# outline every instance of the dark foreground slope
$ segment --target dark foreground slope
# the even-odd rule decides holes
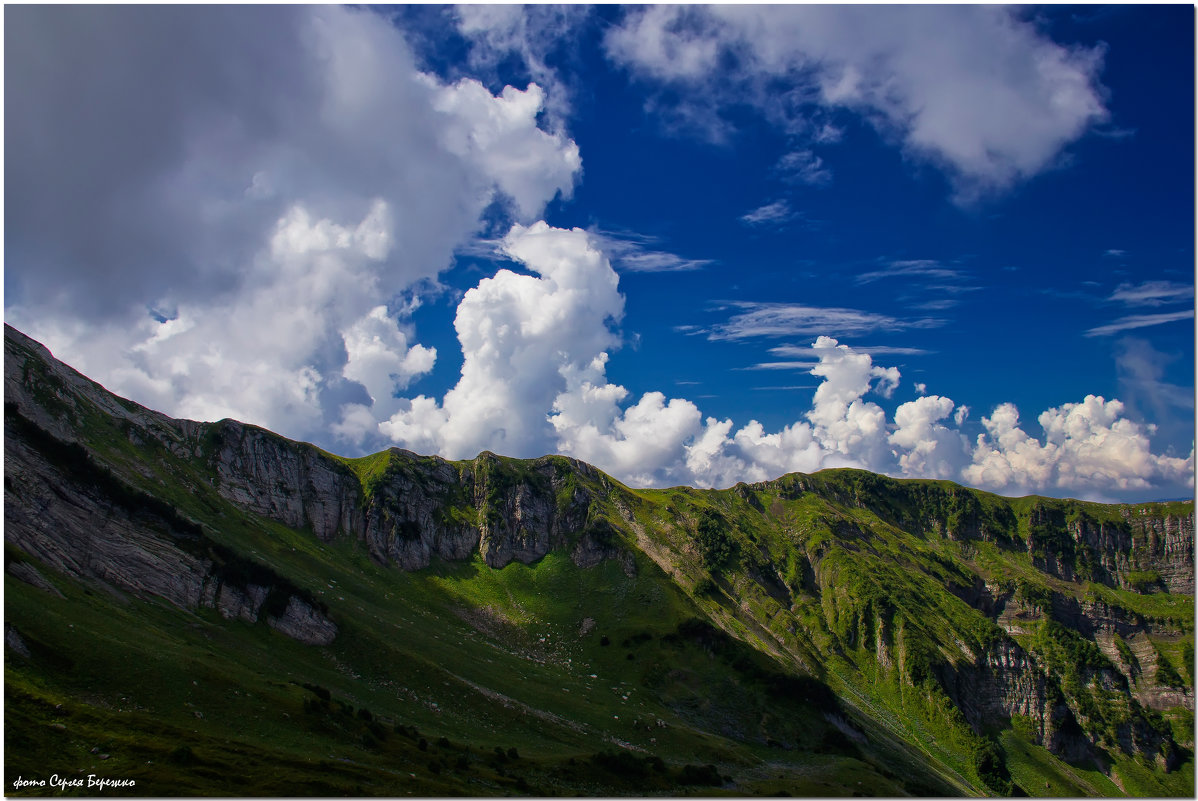
[[[1193,505],[1112,506],[1037,498],[1009,500],[942,482],[898,481],[858,471],[835,470],[724,490],[631,490],[585,464],[557,456],[524,461],[490,455],[456,463],[396,450],[350,461],[243,424],[178,422],[116,397],[52,359],[41,346],[5,327],[5,788],[11,794],[57,794],[50,777],[132,779],[129,795],[874,794],[1192,795],[1193,789]],[[18,777],[48,785],[13,787]]]

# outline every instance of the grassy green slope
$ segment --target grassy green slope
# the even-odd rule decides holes
[[[857,748],[823,717],[829,699],[776,691],[770,666],[730,640],[718,654],[692,621],[695,609],[648,564],[633,578],[612,563],[584,571],[555,554],[536,564],[492,570],[479,562],[438,566],[415,575],[376,566],[345,546],[315,546],[294,562],[325,583],[325,599],[342,629],[334,645],[323,649],[301,645],[260,624],[226,621],[210,610],[192,613],[59,580],[64,599],[18,582],[9,582],[5,611],[32,653],[29,661],[10,653],[6,662],[6,778],[87,773],[137,779],[137,795],[362,793],[398,795],[525,793],[714,792],[724,788],[738,794],[765,789],[818,794],[845,792],[859,780],[870,793],[901,794],[903,786],[859,758]],[[618,751],[633,755],[632,774],[614,755]]]
[[[648,508],[638,511],[642,533],[670,554],[664,560],[682,566],[681,584],[692,587],[711,617],[796,666],[819,671],[846,699],[882,726],[915,743],[945,775],[987,793],[1020,789],[1030,794],[1054,794],[1050,787],[1071,786],[1069,776],[1100,766],[1132,794],[1187,795],[1193,790],[1192,713],[1182,706],[1159,714],[1127,698],[1127,686],[1107,687],[1104,680],[1120,674],[1089,639],[1055,623],[1048,613],[1031,622],[1037,633],[1016,638],[1050,671],[1050,685],[1065,692],[1070,706],[1097,743],[1094,758],[1070,767],[1034,744],[1034,738],[1005,719],[987,721],[980,731],[966,722],[945,690],[944,673],[968,665],[1006,635],[980,607],[978,587],[1009,585],[1037,597],[1080,603],[1100,599],[1118,614],[1174,632],[1154,635],[1167,662],[1192,667],[1193,597],[1165,593],[1143,594],[1086,581],[1062,581],[1037,569],[1018,535],[1031,507],[941,482],[897,481],[857,471],[830,471],[719,493],[672,490],[637,493]],[[1163,771],[1154,753],[1131,753],[1117,741],[1149,731],[1174,734],[1183,747],[1162,746],[1181,763],[1177,770]],[[962,542],[945,535],[965,518],[997,535],[992,541]],[[726,537],[717,547],[704,549],[703,520],[715,517]],[[1158,513],[1192,512],[1192,505],[1147,505]],[[1085,503],[1092,515],[1118,516],[1118,509]],[[1119,787],[1107,779],[1087,787],[1103,793]],[[1035,499],[1042,505],[1078,506],[1078,502]]]

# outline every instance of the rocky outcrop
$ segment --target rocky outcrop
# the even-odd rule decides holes
[[[962,666],[953,671],[942,671],[941,682],[949,696],[960,709],[972,727],[979,732],[1001,721],[1020,716],[1030,722],[1035,741],[1066,760],[1077,761],[1092,756],[1090,742],[1083,734],[1073,713],[1043,667],[1035,658],[1011,639],[1003,639],[993,645],[970,665]]]
[[[19,580],[50,593],[61,599],[65,597],[60,590],[35,567],[29,563],[17,561],[10,561],[6,566],[6,572],[10,575]]]
[[[31,659],[31,654],[24,640],[17,629],[10,624],[5,623],[5,648],[7,653],[14,653],[26,659]]]
[[[389,468],[374,486],[366,506],[363,526],[353,534],[365,544],[373,558],[380,562],[390,562],[406,571],[427,567],[433,557],[454,560],[468,559],[478,547],[480,538],[476,510],[469,500],[472,492],[469,475],[449,462],[433,458],[423,460],[408,451],[392,448]]]
[[[199,607],[212,566],[170,541],[191,536],[187,523],[136,505],[136,495],[123,497],[113,491],[117,481],[92,464],[81,447],[57,443],[65,455],[52,463],[43,454],[55,448],[48,434],[39,442],[32,424],[21,425],[24,419],[11,413],[6,418],[5,467],[5,540],[52,570],[74,577],[96,579],[114,587],[157,596],[185,609]],[[65,462],[72,465],[69,470],[58,466]]]
[[[270,592],[269,587],[249,583],[246,587],[238,587],[230,585],[221,585],[215,595],[215,607],[224,619],[232,619],[239,618],[247,622],[257,622],[260,610]]]
[[[362,531],[363,525],[358,478],[343,464],[312,446],[287,440],[262,429],[230,420],[225,420],[207,427],[206,433],[211,461],[218,477],[214,486],[222,496],[239,507],[299,530],[311,530],[321,541],[330,541],[340,534]]]
[[[1192,514],[1186,515],[1167,514],[1163,517],[1146,508],[1127,510],[1126,517],[1139,550],[1138,569],[1156,571],[1168,592],[1193,594],[1195,585],[1194,566],[1194,518]]]
[[[337,633],[337,626],[310,604],[293,594],[288,599],[287,604],[281,615],[268,617],[267,622],[271,627],[301,642],[311,645],[327,645],[333,642]]]
[[[294,588],[266,568],[248,561],[237,562],[232,553],[208,540],[201,526],[183,517],[169,505],[128,485],[95,461],[81,445],[60,441],[9,406],[5,420],[5,539],[23,554],[57,572],[120,592],[162,598],[183,609],[216,608],[225,618],[257,622],[268,597],[275,593],[302,603]],[[62,595],[31,563],[18,561],[9,563],[8,573],[28,583]],[[244,582],[229,573],[231,569],[272,579],[259,584]],[[324,617],[318,639],[329,642],[337,627]]]
[[[566,546],[571,536],[581,534],[586,524],[590,497],[579,489],[562,495],[571,480],[570,465],[563,460],[543,459],[533,463],[531,471],[523,475],[515,475],[501,466],[501,462],[493,454],[483,453],[475,460],[473,472],[474,501],[479,511],[479,551],[490,567],[501,567],[514,560],[531,564],[553,549]]]
[[[1026,548],[1034,563],[1044,571],[1067,581],[1087,579],[1117,587],[1149,592],[1163,591],[1190,594],[1194,593],[1194,543],[1192,515],[1161,514],[1159,508],[1127,506],[1121,508],[1121,520],[1097,520],[1075,501],[1037,503],[1030,511],[1027,522]]]
[[[411,571],[427,567],[433,558],[464,560],[477,551],[488,565],[497,569],[513,561],[532,564],[551,550],[569,545],[584,533],[592,496],[577,486],[578,463],[557,456],[534,461],[528,470],[519,471],[490,452],[469,463],[453,463],[395,448],[388,453],[388,468],[366,488],[343,463],[310,446],[292,443],[263,430],[224,420],[207,435],[218,444],[214,457],[220,495],[241,507],[292,528],[307,529],[326,542],[342,534],[363,542],[374,559]],[[574,545],[586,554],[603,553],[603,558],[617,557],[620,551],[609,542],[599,551],[581,540]]]

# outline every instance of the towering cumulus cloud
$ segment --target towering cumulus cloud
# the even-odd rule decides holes
[[[473,456],[486,447],[504,453],[537,453],[550,443],[552,429],[545,416],[570,377],[585,371],[618,343],[607,322],[618,322],[623,313],[623,299],[617,290],[617,277],[604,255],[590,245],[586,232],[555,229],[540,221],[527,229],[517,224],[502,242],[503,252],[520,261],[536,275],[521,275],[504,268],[466,293],[458,308],[455,326],[464,357],[460,380],[446,395],[442,404],[421,395],[380,427],[393,439],[458,458]]]

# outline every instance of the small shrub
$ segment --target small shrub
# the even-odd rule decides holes
[[[738,551],[737,543],[729,533],[729,524],[720,513],[710,508],[706,508],[700,513],[696,528],[696,540],[704,566],[710,570],[717,570],[723,567]]]
[[[422,751],[427,751],[429,744],[425,738],[420,738],[417,744],[418,749]]]
[[[194,761],[195,758],[192,749],[187,745],[181,745],[172,750],[169,756],[170,760],[178,764],[188,764]]]
[[[1017,584],[1016,597],[1026,605],[1046,611],[1051,609],[1052,592],[1048,588],[1021,581]]]
[[[987,787],[998,795],[1007,796],[1012,793],[1012,780],[1005,762],[1005,756],[997,744],[990,740],[981,740],[974,751],[974,764],[977,775]]]
[[[1158,685],[1173,687],[1182,687],[1184,684],[1182,677],[1169,661],[1163,656],[1158,647],[1157,652],[1157,670],[1155,680]]]
[[[305,683],[303,687],[314,693],[317,697],[326,702],[331,701],[331,694],[329,690],[323,686]]]
[[[717,769],[711,764],[700,766],[687,763],[681,770],[679,777],[679,783],[685,785],[718,786],[722,784],[723,780]]]
[[[1157,571],[1151,570],[1146,571],[1130,571],[1127,575],[1128,584],[1138,593],[1150,593],[1159,590],[1161,586],[1161,576]]]

